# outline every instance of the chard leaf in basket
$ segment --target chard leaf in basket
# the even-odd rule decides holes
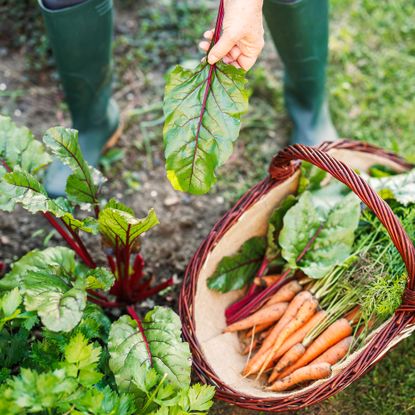
[[[260,266],[264,256],[266,248],[266,240],[262,237],[253,237],[245,242],[238,251],[233,255],[224,257],[218,265],[213,275],[208,278],[207,284],[210,289],[224,293],[242,288],[253,279]]]
[[[189,386],[190,381],[191,359],[188,344],[181,340],[181,325],[179,317],[170,309],[162,307],[156,307],[147,313],[142,323],[147,342],[152,356],[153,368],[158,375],[165,376],[169,383],[180,388]],[[108,347],[110,355],[110,367],[115,376],[116,382],[120,391],[127,392],[133,391],[135,382],[140,389],[149,382],[147,374],[150,369],[151,364],[144,339],[135,321],[128,316],[123,316],[113,323],[110,330]]]
[[[44,143],[49,147],[52,152],[62,163],[66,165],[72,170],[72,174],[68,178],[66,185],[66,191],[69,201],[80,204],[85,203],[98,204],[98,193],[100,186],[104,181],[104,179],[100,172],[87,164],[83,157],[78,141],[78,130],[61,127],[55,127],[48,130],[43,138]]]
[[[394,199],[403,205],[406,206],[411,203],[415,203],[415,168],[409,172],[381,178],[366,177],[367,183],[385,199]]]
[[[201,63],[193,70],[177,66],[167,77],[163,107],[166,121],[163,129],[167,176],[174,189],[195,194],[205,194],[216,181],[215,170],[225,162],[232,153],[233,143],[237,138],[240,130],[240,116],[247,111],[248,101],[248,93],[244,71],[221,62],[210,66],[206,61]]]
[[[302,161],[301,164],[301,173],[299,181],[298,190],[298,195],[306,191],[306,190],[313,191],[321,188],[321,183],[325,178],[327,176],[327,172],[323,170],[308,162]]]
[[[300,269],[313,278],[321,278],[335,266],[342,263],[350,254],[354,239],[354,232],[358,225],[360,214],[360,201],[353,192],[344,197],[325,213],[313,204],[313,198],[310,192],[304,192],[297,203],[286,214],[284,218],[284,225],[279,237],[279,243],[282,249],[282,255],[292,269]]]
[[[288,195],[282,202],[273,212],[270,218],[268,223],[267,236],[267,240],[266,257],[269,263],[276,259],[280,254],[280,248],[278,244],[278,237],[281,230],[283,226],[283,220],[284,216],[289,209],[296,203],[297,199],[294,195]]]

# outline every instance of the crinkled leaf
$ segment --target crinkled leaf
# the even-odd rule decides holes
[[[312,196],[310,192],[304,192],[297,203],[287,212],[284,218],[284,225],[279,237],[279,243],[282,248],[282,255],[292,269],[299,268],[312,278],[321,278],[335,266],[342,263],[350,254],[354,239],[354,232],[358,225],[360,214],[360,201],[353,192],[344,197],[327,212],[326,216],[322,217],[323,210],[314,205]],[[297,263],[297,259],[307,246],[309,247],[303,258]],[[309,243],[314,237],[314,241],[310,246]]]
[[[115,277],[113,273],[106,268],[100,267],[96,267],[98,268],[88,270],[85,281],[87,289],[100,289],[105,291],[110,289],[114,283]]]
[[[278,244],[278,237],[281,230],[283,226],[283,220],[284,216],[288,210],[296,203],[297,199],[294,195],[288,195],[282,202],[273,212],[270,218],[268,223],[267,236],[267,241],[266,256],[268,261],[271,262],[275,259],[280,255],[280,248]]]
[[[134,210],[129,207],[121,202],[117,201],[117,200],[113,198],[109,200],[104,209],[109,208],[120,210],[134,216]]]
[[[8,317],[13,315],[17,310],[22,301],[22,297],[18,288],[16,287],[2,296],[0,299],[0,302],[1,310],[4,316]]]
[[[82,287],[72,287],[64,283],[63,279],[51,274],[30,271],[23,281],[24,293],[24,303],[27,311],[36,311],[41,319],[42,323],[51,331],[61,331],[66,332],[71,330],[80,322],[86,303],[86,290]]]
[[[266,240],[262,237],[254,237],[244,242],[236,253],[230,256],[225,256],[219,263],[213,275],[208,278],[207,284],[210,289],[224,293],[242,288],[252,280],[259,268],[264,256],[266,248]]]
[[[0,116],[0,159],[7,163],[8,167],[13,170],[15,167],[19,167],[23,170],[31,174],[36,174],[40,169],[48,164],[51,160],[50,156],[46,153],[44,145],[34,137],[30,130],[25,127],[19,127],[8,117]]]
[[[195,384],[190,387],[187,394],[188,398],[188,408],[184,408],[188,412],[200,412],[204,413],[209,410],[213,403],[212,399],[213,399],[215,392],[214,387],[207,385]]]
[[[385,199],[396,199],[400,203],[405,206],[411,203],[415,203],[415,168],[409,172],[386,177],[377,178],[373,177],[366,177],[367,183]]]
[[[205,194],[216,181],[215,170],[227,160],[232,152],[233,144],[239,133],[241,115],[247,111],[248,103],[248,92],[246,85],[245,72],[230,65],[219,63],[212,67],[206,62],[202,62],[193,70],[188,69],[178,66],[168,74],[166,85],[163,108],[165,117],[165,123],[163,132],[167,175],[174,189],[195,194]]]
[[[191,364],[189,346],[181,340],[181,325],[179,317],[170,309],[162,307],[157,307],[147,313],[142,323],[152,356],[153,367],[158,374],[165,377],[168,382],[180,388],[189,386],[190,381],[190,370]],[[147,382],[146,375],[150,367],[150,362],[144,340],[135,321],[128,316],[123,316],[113,323],[110,332],[108,346],[110,354],[110,367],[113,372],[120,391],[128,392],[134,389],[134,380],[139,375],[143,377],[137,383],[142,385]]]
[[[96,233],[98,227],[95,218],[87,218],[82,221],[75,219],[70,211],[65,210],[62,202],[57,202],[49,197],[45,189],[34,176],[16,167],[15,171],[5,174],[3,179],[8,186],[7,201],[5,196],[2,195],[3,203],[8,203],[12,206],[17,203],[22,205],[25,209],[32,213],[43,212],[50,212],[56,217],[60,218],[74,230],[82,230],[91,233]]]
[[[66,247],[58,247],[60,246],[47,248],[41,251],[37,250],[31,251],[12,264],[10,272],[5,275],[3,279],[0,280],[0,289],[11,289],[15,287],[21,286],[22,281],[29,271],[41,272],[48,273],[53,272],[54,275],[60,276],[66,278],[74,273],[76,265],[74,251]]]
[[[80,204],[85,203],[90,203],[94,204],[98,203],[97,195],[100,186],[104,180],[102,176],[98,171],[87,164],[83,157],[78,141],[78,131],[72,129],[60,127],[55,127],[48,130],[45,134],[43,138],[44,143],[50,148],[52,152],[61,162],[69,167],[73,173],[68,179],[66,187],[66,192],[69,198],[72,202]]]
[[[132,245],[140,235],[159,223],[158,219],[153,209],[151,209],[146,217],[142,219],[137,218],[128,212],[110,207],[102,210],[99,215],[99,230],[106,240],[114,246],[116,245],[116,240],[123,245]]]

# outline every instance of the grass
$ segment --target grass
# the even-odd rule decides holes
[[[330,64],[328,74],[330,105],[336,127],[342,137],[368,141],[398,152],[415,162],[415,84],[414,80],[415,56],[415,6],[413,1],[397,0],[359,0],[353,1],[331,0]],[[131,0],[119,0],[116,4],[120,12],[131,11],[135,23],[132,28],[121,28],[115,40],[117,89],[121,89],[128,81],[126,74],[136,68],[141,71],[157,105],[162,96],[162,82],[152,82],[155,73],[159,79],[168,67],[184,59],[200,58],[196,45],[198,38],[213,20],[215,1],[165,0],[135,2]],[[249,74],[252,93],[250,111],[244,119],[241,135],[232,158],[222,170],[217,189],[228,201],[235,199],[264,175],[268,163],[289,133],[289,124],[284,112],[281,87],[281,73],[272,57],[265,56]],[[411,336],[386,356],[370,373],[344,391],[325,402],[300,412],[305,415],[398,415],[415,414],[415,336]],[[14,2],[8,0],[1,9],[0,26],[6,28],[0,42],[28,53],[27,58],[28,66],[37,71],[50,63],[50,57],[39,14],[33,1],[26,0],[13,8]],[[150,156],[154,152],[160,152],[161,126],[151,120],[146,123],[146,133],[149,137],[137,150]],[[249,413],[217,403],[213,413]],[[133,186],[137,185],[136,177],[126,175],[123,179]],[[113,153],[113,159],[107,159],[109,169],[119,156]],[[13,38],[12,33],[21,34]]]

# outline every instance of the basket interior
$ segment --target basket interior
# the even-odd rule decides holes
[[[222,237],[207,257],[200,271],[194,303],[194,312],[196,335],[207,363],[220,379],[228,386],[246,395],[258,398],[271,397],[285,394],[264,391],[260,383],[252,379],[242,377],[241,372],[246,362],[247,356],[241,355],[238,337],[235,333],[221,333],[226,326],[224,314],[225,308],[243,295],[239,290],[225,294],[216,293],[208,289],[206,283],[207,278],[213,273],[220,260],[225,256],[234,254],[245,241],[254,236],[261,236],[265,234],[269,217],[275,207],[288,195],[295,192],[298,182],[299,172],[296,172],[292,177],[270,191],[245,212],[239,219]],[[388,159],[372,154],[341,149],[329,152],[333,157],[343,161],[352,168],[367,171],[369,167],[375,164],[384,164],[399,172],[404,170],[401,166]],[[348,362],[343,362],[339,368],[343,367]],[[338,372],[333,369],[333,375]],[[353,358],[353,354],[348,360]]]

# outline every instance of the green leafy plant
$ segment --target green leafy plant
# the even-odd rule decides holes
[[[72,324],[76,324],[85,305],[87,295],[90,300],[105,307],[116,307],[135,303],[159,292],[172,284],[172,278],[152,287],[151,281],[144,276],[144,261],[140,254],[140,236],[159,223],[156,214],[152,209],[144,219],[137,218],[132,209],[113,199],[107,202],[100,201],[100,191],[105,179],[100,172],[88,165],[83,158],[78,142],[76,130],[59,127],[49,129],[43,137],[43,143],[36,140],[31,132],[25,127],[17,127],[9,118],[0,116],[0,209],[11,212],[18,203],[29,212],[42,214],[63,238],[73,252],[66,250],[31,253],[14,266],[18,268],[23,266],[26,272],[22,274],[12,270],[2,283],[11,285],[14,278],[25,278],[25,301],[28,307],[38,310],[39,314],[59,325],[59,321],[54,318],[54,313],[62,316],[61,311],[66,309],[73,319]],[[73,171],[66,183],[66,198],[51,199],[41,183],[42,173],[54,156]],[[90,234],[99,238],[107,259],[108,268],[98,267],[82,239],[82,234]],[[47,267],[49,255],[57,255],[60,274]],[[75,218],[78,208],[82,208],[83,218]],[[39,286],[47,287],[44,292],[39,292]],[[64,260],[68,268],[60,267]],[[61,305],[51,310],[55,302]],[[33,266],[33,260],[38,264],[37,268]],[[101,292],[109,290],[109,296]]]
[[[247,111],[248,99],[248,93],[246,86],[245,72],[232,66],[221,63],[211,65],[205,60],[192,70],[177,66],[168,74],[163,105],[165,118],[164,133],[164,142],[167,176],[175,189],[196,194],[205,194],[216,181],[215,170],[225,162],[231,154],[233,145],[239,134],[241,115]],[[218,14],[212,45],[218,41],[222,29],[223,19],[223,2],[221,2]]]
[[[152,209],[144,219],[137,218],[131,209],[113,198],[107,202],[99,200],[104,177],[84,161],[78,144],[76,131],[59,127],[48,130],[41,144],[25,127],[18,128],[9,118],[0,117],[0,209],[10,211],[18,204],[30,212],[42,214],[64,239],[68,246],[55,246],[28,252],[8,268],[0,264],[0,404],[0,413],[5,415],[26,414],[104,415],[161,414],[205,414],[212,404],[214,388],[197,384],[191,386],[191,360],[188,344],[182,341],[180,318],[169,308],[157,307],[147,313],[142,320],[135,309],[136,303],[172,284],[172,279],[151,287],[151,279],[144,277],[144,261],[140,254],[140,237],[159,222]],[[41,183],[43,170],[54,156],[72,169],[66,185],[67,198],[51,199]],[[84,234],[99,238],[107,259],[107,266],[98,266],[80,236]],[[100,307],[126,308],[129,314],[112,321]],[[82,209],[82,217],[75,217]]]

